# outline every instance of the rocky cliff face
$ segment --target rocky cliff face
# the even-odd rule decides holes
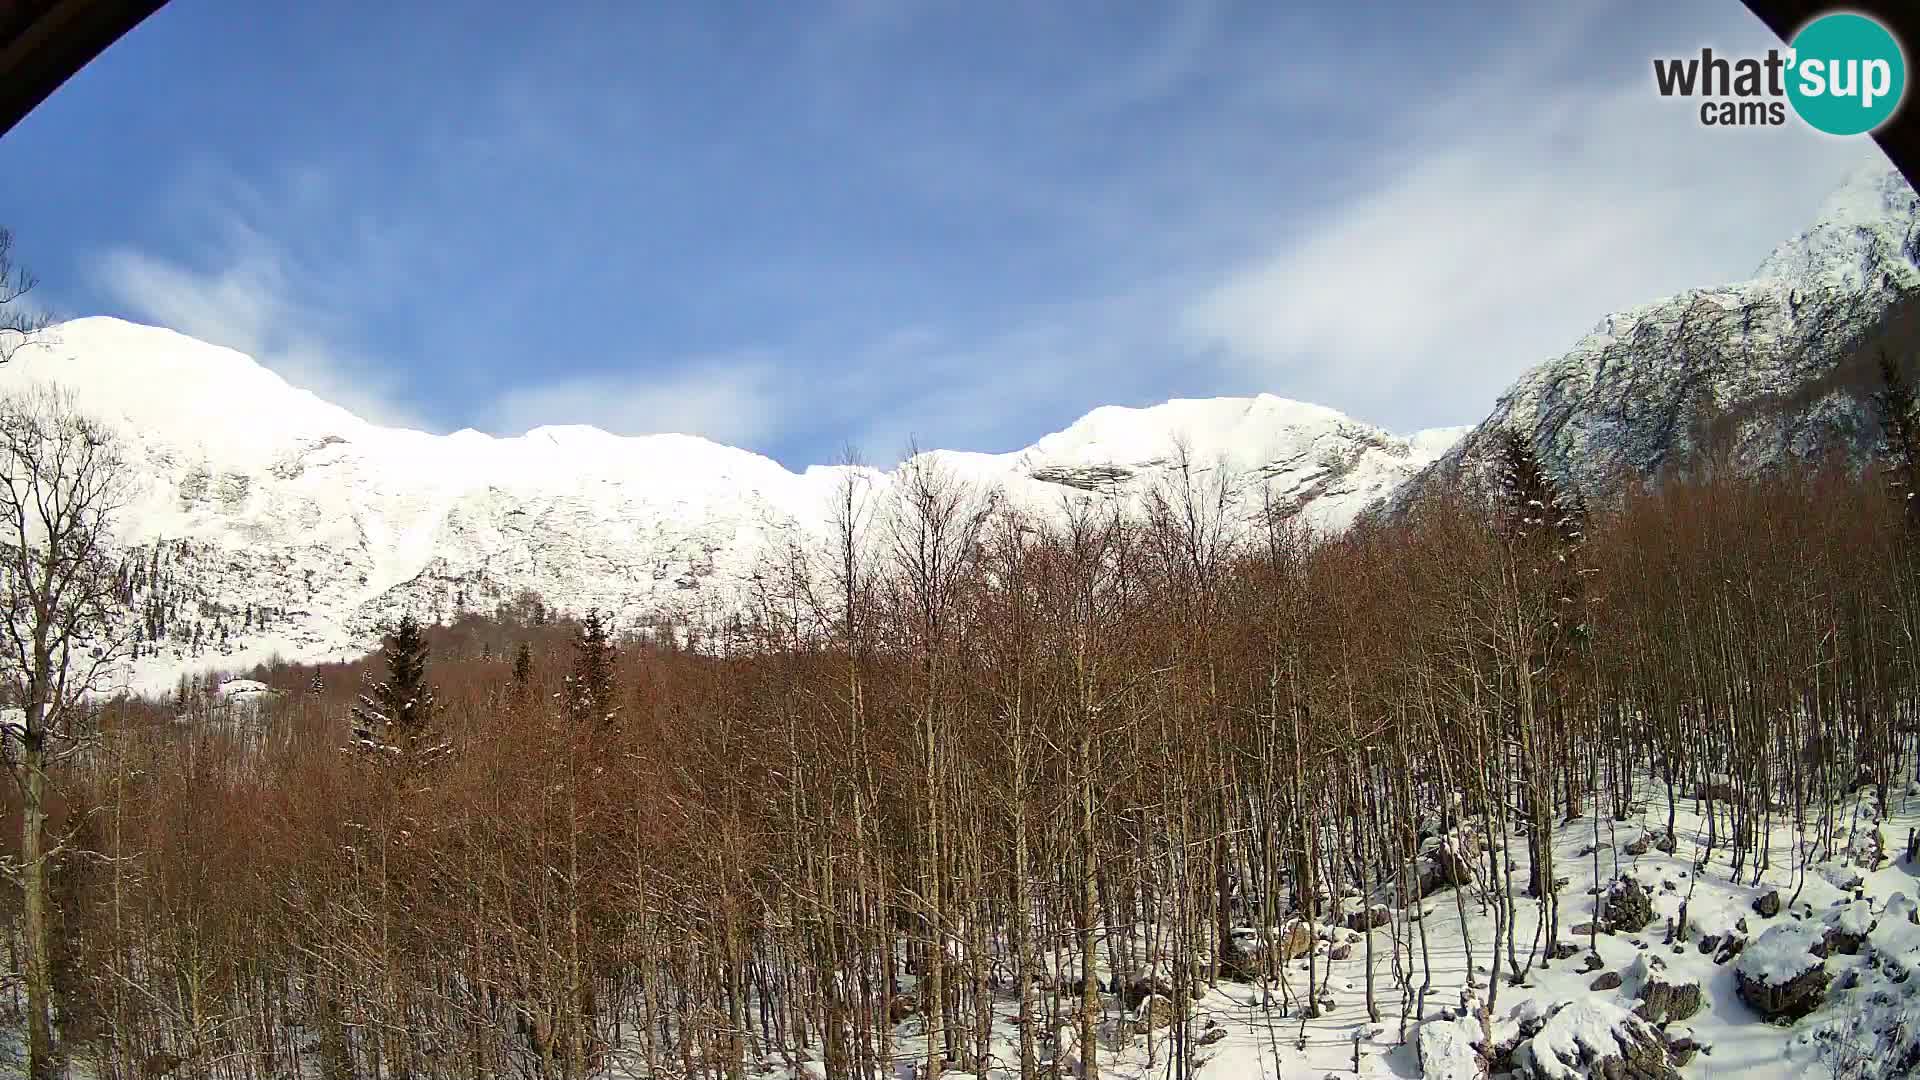
[[[1878,423],[1867,396],[1873,390],[1872,350],[1883,341],[1911,351],[1920,323],[1920,197],[1890,166],[1861,170],[1831,196],[1810,228],[1776,248],[1748,281],[1690,291],[1606,317],[1567,353],[1527,371],[1498,401],[1490,414],[1430,469],[1395,493],[1389,503],[1400,507],[1436,485],[1475,474],[1492,447],[1491,432],[1512,427],[1529,432],[1547,465],[1597,497],[1616,490],[1622,476],[1652,477],[1709,453],[1747,472],[1789,459],[1815,459],[1834,452],[1862,461],[1878,439]]]

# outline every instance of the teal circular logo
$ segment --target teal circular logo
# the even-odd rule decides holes
[[[1899,44],[1890,32],[1873,18],[1851,13],[1836,13],[1817,18],[1800,30],[1791,43],[1793,52],[1787,90],[1792,107],[1808,125],[1831,135],[1849,136],[1871,132],[1891,116],[1902,100],[1906,84],[1906,61]]]

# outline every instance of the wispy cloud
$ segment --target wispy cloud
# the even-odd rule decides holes
[[[1533,56],[1529,67],[1516,66],[1471,87],[1408,116],[1408,139],[1395,152],[1374,157],[1349,200],[1267,251],[1228,265],[1182,308],[1180,323],[1190,345],[1211,351],[1220,363],[1290,393],[1398,424],[1472,421],[1521,370],[1564,350],[1606,312],[1746,275],[1771,246],[1808,222],[1824,192],[1873,151],[1795,129],[1708,129],[1686,103],[1657,98],[1636,64],[1633,77],[1584,87],[1555,82]]]
[[[279,238],[294,217],[323,211],[331,200],[329,177],[315,169],[290,170],[277,190],[263,191],[222,170],[204,165],[192,171],[171,204],[180,224],[201,236],[204,256],[193,264],[129,247],[112,248],[96,259],[96,285],[131,317],[176,329],[195,337],[245,352],[292,383],[376,423],[426,428],[421,411],[406,400],[407,384],[392,368],[344,343],[351,339],[350,323],[371,291],[379,289],[387,263],[373,234],[342,215],[330,233],[342,249],[317,260],[297,253]]]

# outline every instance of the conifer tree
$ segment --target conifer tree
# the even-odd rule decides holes
[[[400,619],[388,637],[383,653],[389,677],[372,685],[370,694],[363,694],[352,710],[354,744],[364,749],[419,758],[436,754],[440,748],[432,745],[429,737],[436,705],[432,689],[424,682],[429,651],[420,624],[409,614]]]
[[[1920,502],[1915,496],[1920,489],[1920,413],[1916,412],[1915,392],[1905,373],[1886,351],[1881,350],[1878,361],[1883,388],[1872,397],[1880,413],[1885,442],[1884,458],[1889,477],[1889,484],[1904,509],[1904,519],[1909,526],[1920,523]]]
[[[573,672],[567,677],[565,702],[569,718],[577,725],[612,726],[615,712],[615,650],[605,623],[598,610],[589,610],[574,640],[575,655]]]
[[[515,698],[524,699],[530,683],[532,675],[532,660],[530,645],[523,641],[517,646],[512,669],[512,685]]]
[[[1574,557],[1584,537],[1587,507],[1578,490],[1556,481],[1545,472],[1529,439],[1514,430],[1503,430],[1500,435],[1497,516],[1503,534],[1552,607],[1550,644],[1558,644],[1584,630],[1579,614],[1582,575]]]
[[[1514,682],[1517,740],[1524,765],[1530,875],[1528,894],[1549,902],[1551,920],[1553,878],[1551,847],[1541,841],[1550,833],[1552,787],[1570,738],[1552,701],[1553,685],[1565,651],[1581,624],[1579,595],[1581,575],[1574,559],[1584,533],[1585,506],[1578,496],[1545,473],[1530,438],[1509,428],[1500,432],[1496,522],[1509,551],[1512,621],[1505,651]]]
[[[1577,494],[1547,475],[1530,440],[1515,430],[1504,430],[1499,434],[1498,489],[1501,523],[1511,542],[1518,544],[1550,541],[1559,547],[1577,542],[1583,525],[1585,507]]]

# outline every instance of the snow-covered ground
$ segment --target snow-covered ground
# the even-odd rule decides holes
[[[1478,1077],[1486,1042],[1481,1021],[1469,1011],[1493,996],[1492,1039],[1517,1076],[1562,1078],[1663,1073],[1604,1072],[1607,1056],[1663,1067],[1676,1046],[1679,1076],[1777,1079],[1832,1076],[1827,1065],[1849,1056],[1820,1050],[1832,1035],[1858,1047],[1869,1062],[1898,1062],[1874,1036],[1901,1023],[1920,1039],[1920,947],[1915,898],[1920,896],[1920,865],[1905,861],[1907,830],[1920,826],[1920,784],[1903,787],[1883,816],[1867,791],[1839,806],[1832,857],[1817,849],[1809,867],[1789,821],[1773,830],[1766,873],[1731,875],[1724,819],[1717,849],[1702,870],[1707,828],[1694,800],[1681,800],[1673,853],[1656,843],[1665,823],[1664,788],[1648,783],[1630,820],[1582,818],[1557,828],[1553,848],[1561,877],[1561,941],[1577,947],[1566,959],[1534,963],[1524,985],[1488,986],[1495,920],[1483,883],[1438,891],[1371,932],[1378,1021],[1365,1012],[1366,942],[1359,931],[1324,925],[1314,932],[1321,1016],[1303,1017],[1310,965],[1304,956],[1287,965],[1285,986],[1224,982],[1194,1001],[1191,1026],[1199,1075],[1224,1080],[1281,1080],[1292,1077]],[[1101,1075],[1119,1080],[1171,1077],[1168,1031],[1142,1023],[1154,1005],[1128,1013],[1115,996],[1103,995]],[[1788,979],[1811,968],[1825,972],[1827,987],[1817,1008],[1798,1020],[1770,1022],[1741,997],[1739,977]],[[1597,890],[1625,876],[1646,886],[1652,913],[1644,929],[1597,934],[1598,966],[1589,961],[1587,924],[1596,919]],[[988,1078],[1018,1076],[1017,999],[1009,989],[1000,995]],[[1522,962],[1542,906],[1523,896],[1527,872],[1523,841],[1517,841],[1514,886]],[[896,1028],[897,1076],[911,1077],[926,1054],[918,1018]],[[1403,989],[1431,976],[1423,1018],[1404,1006]],[[1078,1061],[1071,1029],[1060,1034],[1061,1065]],[[818,1060],[803,1061],[798,1071],[814,1080],[826,1075]],[[1773,917],[1755,909],[1771,893],[1782,903]],[[774,1074],[786,1071],[777,1056],[761,1063]]]

